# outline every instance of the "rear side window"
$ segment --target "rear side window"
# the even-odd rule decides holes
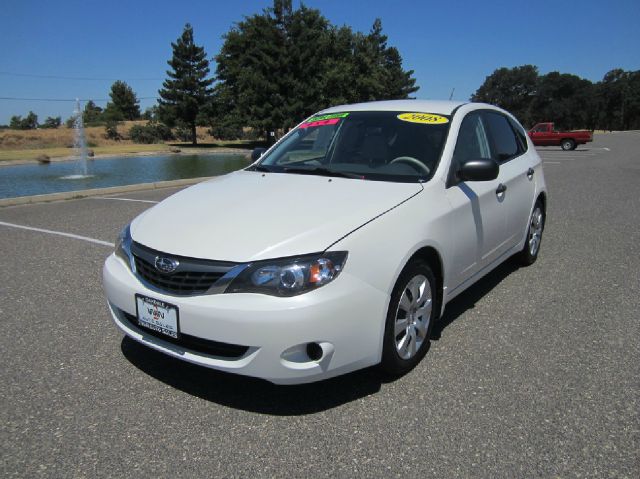
[[[528,150],[527,135],[523,127],[518,123],[512,119],[508,118],[509,122],[516,133],[520,146],[522,153],[526,152]]]
[[[490,112],[484,112],[483,115],[487,122],[493,142],[494,150],[493,158],[499,162],[504,162],[509,160],[522,153],[522,149],[514,131],[506,117],[498,113]]]

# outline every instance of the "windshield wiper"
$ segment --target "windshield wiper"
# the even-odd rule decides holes
[[[306,168],[300,167],[285,167],[283,171],[286,173],[303,174],[336,177],[348,178],[357,179],[365,179],[364,175],[357,174],[348,172],[344,172],[330,169],[322,167]]]
[[[265,166],[259,164],[251,167],[247,168],[247,170],[252,171],[269,172],[273,172],[273,170]]]

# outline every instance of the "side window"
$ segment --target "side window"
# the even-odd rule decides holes
[[[455,168],[469,160],[484,158],[491,158],[491,152],[484,123],[481,117],[478,113],[469,113],[463,120],[459,131],[456,145],[453,156],[453,164]]]
[[[516,133],[517,137],[519,141],[519,145],[522,153],[526,152],[528,150],[527,135],[523,127],[518,123],[512,119],[508,118],[509,122]]]
[[[515,133],[506,117],[498,113],[490,112],[482,112],[487,122],[493,142],[494,149],[495,149],[493,158],[499,162],[504,162],[509,160],[522,153],[520,145]]]

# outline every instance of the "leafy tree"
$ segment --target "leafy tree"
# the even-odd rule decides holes
[[[606,73],[601,81],[595,84],[590,81],[571,74],[552,72],[541,76],[537,75],[537,66],[525,65],[511,69],[501,68],[494,71],[472,97],[472,101],[481,101],[498,105],[512,112],[526,125],[541,121],[553,121],[560,129],[587,128],[591,129],[624,130],[640,128],[640,71],[625,71],[621,69],[614,69]]]
[[[11,117],[10,122],[10,128],[15,129],[23,130],[36,129],[38,126],[38,118],[36,114],[31,111],[29,111],[28,115],[24,118],[18,115]]]
[[[95,104],[91,99],[85,105],[83,112],[83,124],[86,126],[91,126],[102,123],[102,117],[103,109]]]
[[[603,80],[596,85],[598,103],[598,123],[600,128],[612,130],[617,129],[626,130],[640,126],[640,71],[625,71],[621,69],[614,69],[605,74]]]
[[[575,75],[552,72],[540,77],[534,98],[531,105],[531,114],[532,122],[553,121],[558,129],[568,129],[583,128],[592,124],[591,112],[593,108],[593,84],[588,80],[583,79]]]
[[[157,120],[158,112],[158,108],[157,106],[153,106],[146,109],[145,110],[142,115],[141,118],[148,121]]]
[[[123,119],[126,120],[137,120],[140,116],[139,102],[133,90],[129,85],[122,81],[118,80],[111,87],[110,96],[112,101],[107,105],[107,109],[112,108],[120,112]]]
[[[396,47],[388,47],[384,53],[384,68],[386,73],[384,99],[402,99],[409,98],[409,96],[420,88],[415,86],[416,81],[413,77],[414,70],[405,71],[402,67],[402,58]]]
[[[382,33],[382,23],[380,19],[376,19],[368,35],[356,34],[355,51],[353,57],[353,61],[355,65],[354,79],[355,85],[355,96],[354,101],[363,101],[393,99],[403,99],[418,90],[412,77],[413,70],[404,71],[402,67],[402,59],[398,50],[394,47],[387,47],[388,37]]]
[[[172,59],[167,62],[172,69],[167,71],[168,79],[163,82],[163,88],[159,92],[161,98],[159,101],[160,117],[170,125],[178,119],[186,123],[190,129],[192,144],[197,145],[196,122],[199,112],[207,102],[211,94],[210,87],[214,79],[207,79],[209,72],[209,62],[203,47],[198,46],[194,43],[193,30],[190,24],[186,24],[181,36],[176,42],[172,43],[173,53]]]
[[[357,102],[358,100],[354,86],[355,72],[354,74],[355,67],[353,59],[355,51],[355,35],[351,28],[347,26],[338,27],[332,26],[329,33],[330,39],[327,54],[323,63],[322,88],[324,95],[325,104],[321,106],[336,105]]]
[[[490,103],[501,107],[512,113],[524,124],[531,124],[532,120],[530,111],[532,100],[536,94],[538,83],[538,70],[536,66],[530,65],[525,65],[512,68],[500,68],[494,71],[471,97],[472,101]]]
[[[122,111],[113,103],[109,102],[106,106],[101,116],[101,120],[106,123],[111,122],[120,122],[126,119]]]
[[[62,120],[60,116],[56,117],[47,117],[44,122],[41,126],[41,128],[49,129],[53,129],[57,128],[61,126]]]
[[[15,116],[11,116],[10,121],[9,128],[14,129],[22,129],[22,117],[19,115],[13,115]]]
[[[225,41],[220,52],[216,57],[217,65],[216,75],[219,82],[215,90],[217,98],[214,103],[217,108],[218,117],[225,117],[222,121],[227,129],[233,130],[242,125],[249,125],[267,134],[284,124],[286,91],[291,82],[284,64],[286,53],[284,49],[286,13],[279,9],[279,19],[274,19],[270,13],[248,17],[225,35]]]
[[[625,129],[634,129],[632,130],[640,129],[640,70],[628,72],[627,84],[627,88],[625,92]]]
[[[348,27],[334,27],[319,11],[302,5],[297,11],[293,9],[291,0],[274,0],[273,7],[265,9],[262,13],[247,17],[225,35],[223,46],[217,58],[217,79],[212,110],[217,123],[212,129],[221,133],[238,131],[238,126],[248,126],[265,134],[278,129],[288,129],[306,116],[327,106],[344,103],[379,99],[406,98],[417,89],[411,72],[402,70],[402,59],[397,49],[387,46],[387,37],[382,34],[381,20],[376,20],[369,35],[354,32]]]

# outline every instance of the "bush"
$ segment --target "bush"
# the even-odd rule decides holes
[[[242,127],[236,125],[224,124],[219,124],[211,127],[208,131],[209,134],[215,138],[221,140],[235,140],[243,138],[243,131]]]
[[[57,128],[61,126],[61,117],[59,116],[57,117],[47,117],[43,124],[39,127],[49,129],[53,129]]]
[[[132,126],[129,132],[130,139],[136,143],[143,143],[145,144],[160,143],[174,138],[169,127],[160,123],[150,123],[146,125],[136,125]]]
[[[175,136],[179,141],[184,142],[192,142],[192,133],[189,127],[179,122],[174,131]]]
[[[113,140],[121,140],[121,136],[118,131],[117,128],[119,122],[112,120],[107,120],[105,127],[105,138]]]

